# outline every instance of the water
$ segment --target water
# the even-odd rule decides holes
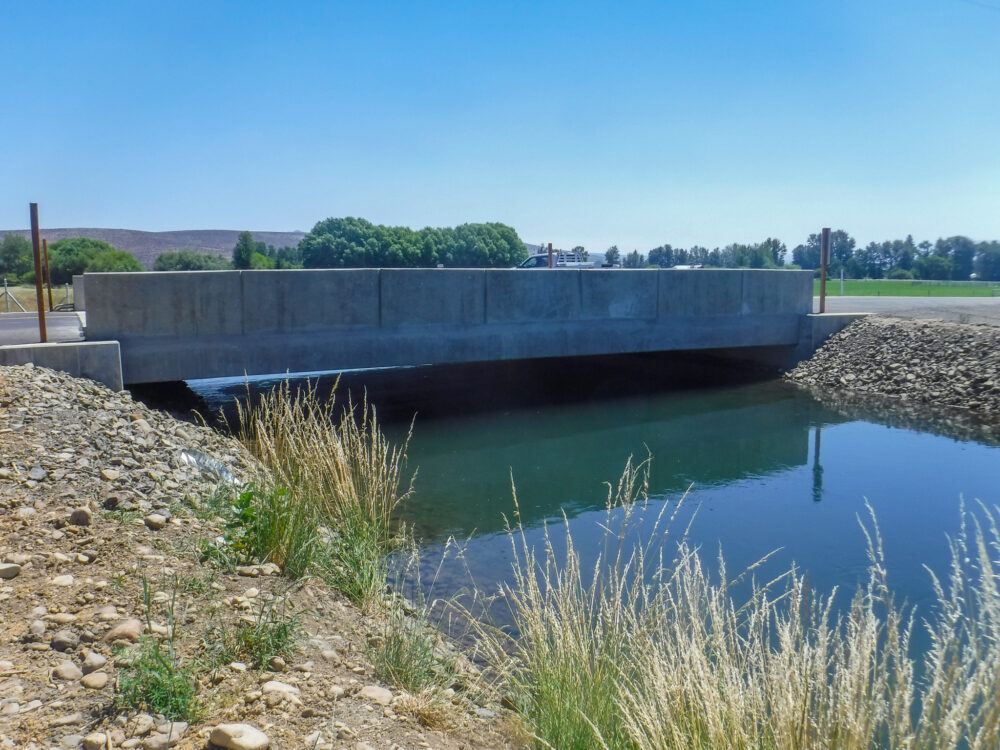
[[[632,357],[586,361],[356,373],[346,376],[339,389],[357,394],[366,388],[390,434],[401,436],[416,411],[408,468],[418,468],[415,494],[401,511],[424,544],[428,571],[435,567],[449,537],[464,540],[465,562],[446,565],[433,593],[448,594],[473,581],[487,592],[509,578],[512,555],[503,520],[513,512],[511,481],[517,486],[521,520],[530,544],[540,542],[545,524],[560,523],[565,512],[577,546],[588,556],[599,548],[608,482],[616,482],[628,458],[652,456],[649,489],[653,510],[688,493],[674,530],[678,531],[692,519],[689,537],[712,558],[721,547],[732,573],[777,549],[767,566],[774,573],[796,563],[819,590],[845,589],[844,602],[867,572],[866,544],[857,518],[867,518],[866,499],[875,511],[883,536],[891,586],[896,594],[926,611],[933,597],[925,564],[943,573],[949,560],[946,535],[958,532],[960,501],[1000,504],[1000,447],[922,430],[887,426],[874,419],[846,417],[793,387],[774,380],[723,384],[713,377],[718,371],[677,358]],[[214,405],[228,400],[239,389],[230,380],[193,384]]]

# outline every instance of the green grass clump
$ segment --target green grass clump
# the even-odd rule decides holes
[[[169,720],[191,721],[197,717],[196,686],[193,670],[181,665],[171,643],[165,645],[150,637],[144,637],[140,642],[138,650],[121,669],[116,690],[116,702],[119,707],[144,710],[156,714],[161,714]]]
[[[273,599],[262,603],[253,622],[240,621],[234,627],[214,626],[208,630],[203,641],[204,659],[209,667],[213,668],[237,661],[244,661],[259,669],[266,668],[274,657],[289,657],[293,655],[301,632],[300,613],[287,614],[282,606]]]
[[[381,620],[381,632],[367,644],[367,654],[373,665],[376,676],[386,683],[400,687],[412,693],[419,693],[430,689],[447,687],[455,677],[455,666],[443,653],[441,647],[441,634],[422,613],[408,614],[398,604],[389,610]]]
[[[240,439],[270,474],[268,481],[240,496],[233,511],[230,531],[239,531],[237,545],[241,551],[256,558],[275,562],[293,576],[316,572],[358,604],[367,607],[384,597],[387,568],[386,558],[406,535],[393,521],[393,511],[409,494],[413,484],[401,491],[407,437],[401,446],[392,446],[380,430],[373,410],[365,402],[356,407],[350,402],[338,419],[332,398],[323,403],[312,386],[293,394],[287,381],[264,396],[255,407],[239,407]]]
[[[745,574],[729,580],[720,554],[717,574],[712,574],[683,536],[668,554],[660,543],[630,544],[628,531],[642,522],[646,539],[664,540],[666,503],[657,513],[645,497],[645,467],[628,467],[615,493],[610,492],[601,559],[585,569],[567,528],[565,551],[549,537],[538,555],[519,530],[510,531],[516,559],[513,583],[504,590],[517,636],[482,626],[483,645],[507,702],[515,708],[537,748],[578,748],[754,748],[866,750],[873,748],[997,748],[1000,730],[1000,510],[980,509],[984,526],[964,515],[962,533],[952,543],[952,569],[946,582],[933,579],[938,602],[922,621],[932,645],[924,660],[910,657],[910,636],[917,619],[913,610],[895,605],[888,588],[880,538],[873,519],[867,526],[870,560],[868,580],[839,615],[832,595],[818,595],[794,567],[763,584]]]
[[[177,622],[175,608],[177,589],[176,585],[167,606],[168,631],[164,642],[149,636],[142,637],[136,650],[128,651],[121,660],[121,670],[116,686],[115,703],[121,708],[141,709],[156,714],[161,714],[169,720],[191,721],[197,717],[196,684],[194,669],[183,663],[176,650]],[[151,617],[153,608],[151,588],[145,574],[141,574],[143,603],[147,630],[151,631]]]

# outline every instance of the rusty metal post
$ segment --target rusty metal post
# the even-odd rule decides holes
[[[827,268],[829,261],[830,237],[830,228],[822,228],[821,251],[821,270],[820,293],[820,300],[819,313],[825,313],[826,289]]]
[[[45,282],[47,287],[48,297],[48,308],[51,313],[54,307],[53,303],[51,279],[50,273],[48,247],[47,239],[43,238],[42,242],[44,259],[44,266]]]
[[[40,343],[47,343],[44,300],[42,285],[43,279],[43,273],[41,259],[41,247],[38,218],[38,203],[30,203],[30,217],[34,262],[36,298],[39,327]]]
[[[548,245],[548,266],[550,269],[553,268],[553,249],[551,241]]]

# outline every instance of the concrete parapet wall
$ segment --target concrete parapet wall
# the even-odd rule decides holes
[[[797,346],[801,340],[802,318],[812,310],[812,275],[810,271],[656,270],[357,269],[353,270],[239,271],[87,274],[87,339],[121,341],[125,383],[275,372],[688,349],[748,346]]]
[[[123,378],[119,342],[115,341],[101,341],[97,342],[79,342],[35,344],[0,346],[0,365],[21,365],[31,363],[36,365],[66,372],[76,377],[85,377],[100,382],[117,391],[123,389]]]

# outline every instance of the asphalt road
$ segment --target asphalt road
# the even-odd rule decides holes
[[[945,320],[972,323],[980,323],[1000,326],[1000,298],[972,297],[937,297],[827,296],[826,312],[842,313],[847,312],[867,312],[894,317]],[[817,296],[814,300],[814,311],[819,312],[819,300]]]
[[[0,313],[0,345],[39,343],[38,315],[34,312],[23,313]],[[79,314],[74,312],[58,312],[45,314],[48,342],[82,341],[84,337]]]

